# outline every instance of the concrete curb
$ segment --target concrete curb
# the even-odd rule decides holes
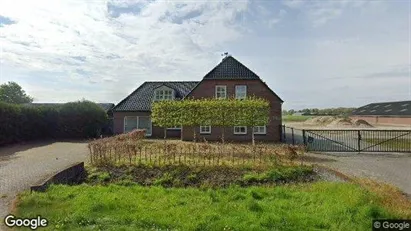
[[[36,191],[44,192],[48,187],[51,184],[75,184],[81,182],[84,178],[86,173],[85,170],[84,166],[84,162],[78,162],[54,174],[50,177],[39,184],[31,186],[30,189],[31,192]]]

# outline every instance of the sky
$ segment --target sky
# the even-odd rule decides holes
[[[283,109],[291,109],[339,107],[357,107],[373,102],[411,100],[411,47],[410,42],[411,0],[371,1],[352,0],[314,1],[280,0],[274,1],[193,1],[115,0],[81,0],[41,1],[1,0],[0,5],[0,82],[16,81],[34,98],[34,102],[66,102],[84,99],[100,102],[117,103],[128,95],[145,81],[198,81],[223,59],[221,54],[227,52],[259,75],[284,101]]]

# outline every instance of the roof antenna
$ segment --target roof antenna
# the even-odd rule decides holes
[[[224,53],[220,55],[223,56],[224,56],[222,60],[223,60],[230,56],[228,52],[224,52]]]

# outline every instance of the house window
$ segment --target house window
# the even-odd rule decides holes
[[[225,99],[227,97],[226,86],[224,85],[217,85],[215,88],[215,97],[218,99]]]
[[[146,131],[146,136],[151,136],[152,134],[152,127],[151,118],[148,116],[125,116],[124,119],[124,133],[130,132],[135,129],[145,129]]]
[[[266,126],[256,126],[252,128],[254,129],[253,130],[254,134],[266,134]]]
[[[177,126],[166,128],[169,130],[181,130],[182,126],[180,125],[175,125]]]
[[[134,116],[128,116],[124,117],[124,132],[126,133],[131,131],[135,129],[137,129],[137,123],[138,117]]]
[[[245,126],[234,126],[234,134],[247,134],[247,127]]]
[[[200,126],[200,134],[211,134],[211,126]]]
[[[155,93],[154,99],[155,101],[168,100],[172,100],[173,98],[173,90],[165,89],[158,89],[160,90],[156,90]]]
[[[235,98],[238,99],[245,99],[247,96],[247,86],[245,85],[236,85],[235,88]]]
[[[148,116],[139,116],[138,119],[138,129],[145,129],[146,131],[146,136],[151,136],[152,134],[152,127],[151,118]]]

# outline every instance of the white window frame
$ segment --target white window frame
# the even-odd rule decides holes
[[[242,135],[247,134],[247,126],[234,126],[234,134]],[[245,128],[245,132],[236,132],[236,128],[241,128],[239,127],[244,127]]]
[[[168,130],[181,130],[182,128],[182,126],[174,126],[176,127],[170,127],[166,129]]]
[[[247,85],[236,85],[235,88],[235,98],[238,99],[246,99],[247,95]],[[245,87],[245,89],[244,96],[241,96],[241,98],[238,94],[238,92],[237,92],[239,87]],[[241,93],[243,93],[242,91]]]
[[[266,129],[267,131],[266,126],[254,126],[253,129],[254,134],[266,134]],[[255,129],[257,128],[258,129],[264,128],[262,130],[264,131],[257,131],[256,133]]]
[[[211,126],[205,125],[207,126],[200,126],[200,134],[211,134]],[[202,129],[207,128],[208,131],[205,131]]]
[[[215,98],[218,99],[226,99],[227,97],[227,86],[225,85],[216,85],[215,88]],[[224,97],[218,97],[218,92],[219,94],[218,90],[219,88],[223,88],[224,90]]]
[[[170,88],[164,86],[156,89],[154,91],[153,101],[171,100],[174,100],[174,90]],[[166,94],[165,95],[166,91],[168,94],[169,92],[171,93],[166,95],[171,97],[165,98]]]
[[[126,133],[126,121],[128,117],[133,117],[137,118],[137,128],[135,129],[140,129],[138,128],[140,117],[149,117],[150,119],[150,129],[151,133],[148,133],[146,132],[145,136],[151,136],[152,134],[152,126],[151,117],[149,116],[124,116],[123,123],[123,133]]]

